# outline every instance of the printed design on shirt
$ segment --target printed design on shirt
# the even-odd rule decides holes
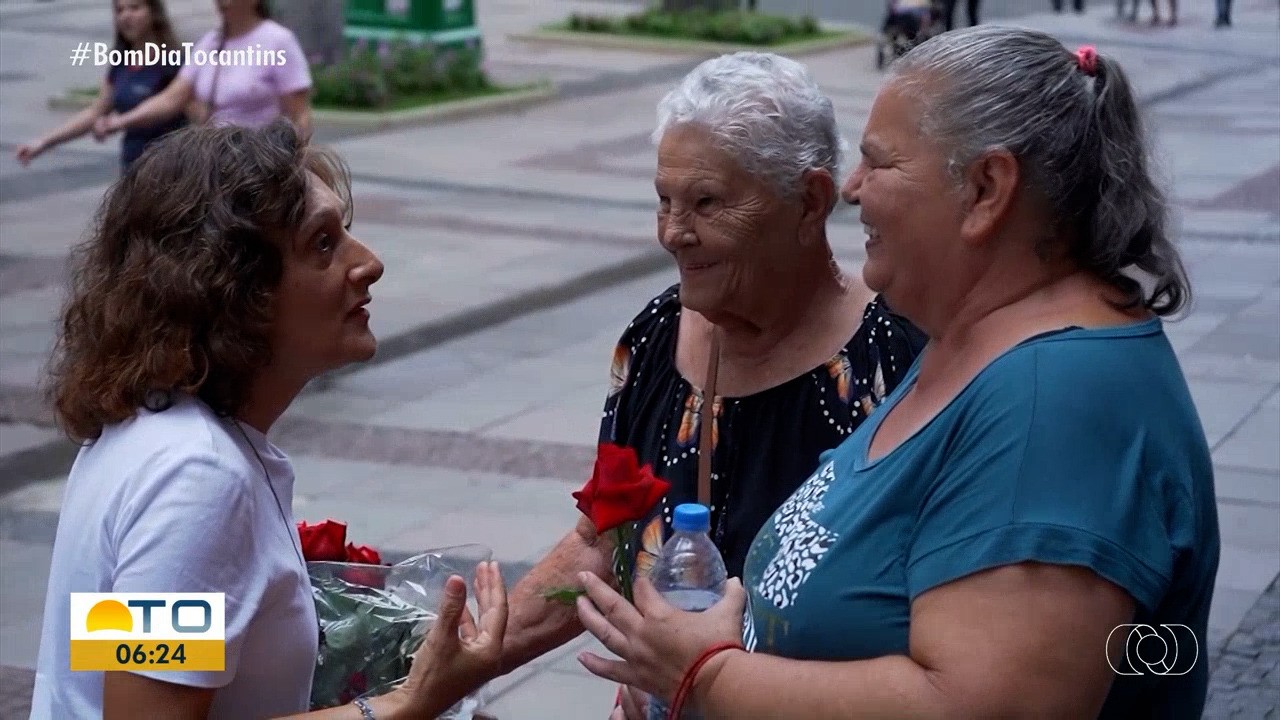
[[[845,352],[840,352],[826,363],[826,368],[830,377],[835,383],[837,394],[841,401],[847,405],[850,401],[852,396],[853,376],[852,365],[848,356]]]
[[[746,605],[744,613],[742,639],[743,645],[747,652],[755,652],[758,645],[758,638],[755,627],[755,622],[752,607],[752,595],[748,592]]]
[[[631,353],[628,347],[620,343],[615,348],[610,370],[610,381],[608,395],[611,398],[621,392],[628,380],[630,375]]]
[[[691,447],[696,440],[700,440],[700,435],[703,423],[704,398],[701,393],[691,388],[686,397],[682,416],[676,439],[678,447],[682,449]],[[710,424],[711,436],[711,450],[713,451],[718,447],[719,431],[719,422],[723,408],[722,398],[716,397],[712,405],[712,420]]]
[[[859,403],[865,417],[868,416],[880,405],[887,393],[882,364],[876,360],[874,375],[871,384],[870,392],[865,395],[860,399]]]
[[[647,577],[649,573],[655,564],[664,543],[664,522],[661,512],[651,519],[642,532],[640,538],[640,544],[637,551],[634,577]]]
[[[765,570],[756,588],[761,597],[780,609],[786,609],[796,602],[801,588],[821,559],[834,544],[839,535],[813,521],[813,516],[824,508],[823,500],[834,479],[834,462],[828,462],[779,508],[771,524],[777,536],[777,550]]]

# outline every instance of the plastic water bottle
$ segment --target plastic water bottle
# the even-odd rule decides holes
[[[666,541],[649,575],[656,589],[673,606],[686,611],[701,612],[718,602],[724,595],[727,576],[726,567],[719,551],[709,537],[710,515],[708,508],[700,504],[690,503],[675,507],[672,521],[673,535]],[[666,720],[669,709],[665,702],[651,695],[648,700],[647,720]],[[684,720],[698,720],[701,715],[687,708],[679,716]]]

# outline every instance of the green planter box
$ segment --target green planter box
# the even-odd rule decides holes
[[[480,31],[475,22],[475,0],[347,0],[344,13],[345,24],[344,37],[349,45],[363,44],[375,48],[386,43],[397,40],[418,44],[433,44],[439,48],[480,49],[482,40]]]

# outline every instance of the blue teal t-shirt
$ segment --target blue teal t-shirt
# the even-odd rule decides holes
[[[1183,675],[1117,675],[1101,717],[1200,717],[1208,678],[1207,620],[1220,553],[1211,455],[1187,385],[1159,318],[1130,325],[1103,329],[1073,328],[1033,338],[999,356],[922,429],[875,462],[867,462],[868,445],[884,416],[916,382],[919,360],[885,404],[839,447],[824,454],[817,472],[766,522],[751,547],[743,575],[750,597],[744,639],[749,650],[802,660],[853,660],[908,653],[911,600],[931,588],[985,569],[1026,561],[1085,566],[1130,592],[1137,604],[1135,623],[1184,625],[1195,635],[1199,657]]]

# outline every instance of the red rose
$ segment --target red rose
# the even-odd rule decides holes
[[[606,443],[600,445],[592,477],[581,490],[573,493],[578,509],[590,518],[598,533],[602,533],[626,522],[642,519],[666,493],[670,487],[669,483],[656,477],[648,464],[640,468],[635,452],[632,448]]]
[[[346,550],[344,546],[346,539],[346,524],[331,519],[315,525],[309,525],[304,521],[298,522],[298,530],[304,557],[308,562],[323,561],[343,562],[346,558]]]
[[[346,562],[378,565],[382,564],[379,553],[374,549],[367,546],[358,546],[348,543],[345,549],[345,556]]]
[[[370,588],[385,589],[386,573],[377,570],[372,566],[358,564],[342,568],[337,574],[340,579],[352,585]]]

